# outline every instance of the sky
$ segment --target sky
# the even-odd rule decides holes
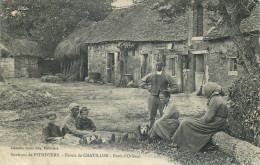
[[[112,3],[112,5],[116,7],[127,7],[133,4],[132,1],[133,0],[118,0]]]

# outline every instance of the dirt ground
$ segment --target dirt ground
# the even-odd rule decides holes
[[[19,107],[15,109],[2,109],[0,112],[0,142],[1,146],[33,145],[42,145],[40,140],[42,128],[45,122],[42,116],[49,111],[55,111],[58,116],[56,124],[61,125],[63,118],[68,114],[68,104],[75,102],[81,105],[85,105],[91,109],[89,116],[94,122],[99,131],[116,132],[135,132],[138,124],[148,124],[147,98],[149,94],[145,89],[131,88],[120,88],[108,85],[86,83],[84,82],[75,82],[55,84],[53,83],[44,83],[37,79],[11,79],[7,82],[21,86],[26,90],[40,91],[48,94],[54,100],[50,104],[38,107],[26,108]],[[198,153],[182,152],[177,151],[171,148],[167,142],[159,142],[154,144],[143,143],[139,144],[135,143],[113,144],[112,145],[86,146],[92,148],[101,148],[123,150],[135,152],[140,151],[143,153],[154,153],[158,155],[166,156],[172,162],[176,161],[185,164],[237,164],[234,159],[221,152],[217,147],[207,151]],[[206,109],[206,99],[202,97],[198,97],[194,94],[177,94],[171,96],[171,101],[175,103],[180,112],[180,120],[189,117],[198,117],[202,116]]]

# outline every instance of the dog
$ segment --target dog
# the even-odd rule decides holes
[[[148,133],[150,129],[149,125],[143,126],[145,125],[139,125],[137,128],[139,140],[142,141],[143,141],[147,140],[149,136]]]

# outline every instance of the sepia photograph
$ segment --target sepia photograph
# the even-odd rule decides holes
[[[0,0],[0,165],[170,165],[260,165],[260,0]]]

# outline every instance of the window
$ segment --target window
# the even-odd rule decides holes
[[[108,53],[108,62],[110,66],[109,68],[115,65],[114,53]]]
[[[237,71],[237,58],[230,58],[230,71]]]
[[[120,61],[120,52],[118,52],[118,61]]]
[[[176,75],[175,64],[175,60],[176,62],[175,58],[170,58],[169,63],[169,67],[171,75],[174,76]]]
[[[194,12],[194,36],[198,37],[199,36],[203,36],[203,7],[200,5],[199,4],[196,8],[196,10]]]
[[[165,68],[166,62],[166,55],[164,53],[162,56],[162,60]]]
[[[189,67],[190,63],[189,65],[190,61],[188,60],[190,60],[188,56],[189,55],[184,55],[182,56],[183,58],[183,69],[190,69],[190,65]]]
[[[195,68],[196,72],[204,72],[205,70],[204,66],[205,68],[204,63],[204,54],[196,54],[195,58],[196,62]]]

